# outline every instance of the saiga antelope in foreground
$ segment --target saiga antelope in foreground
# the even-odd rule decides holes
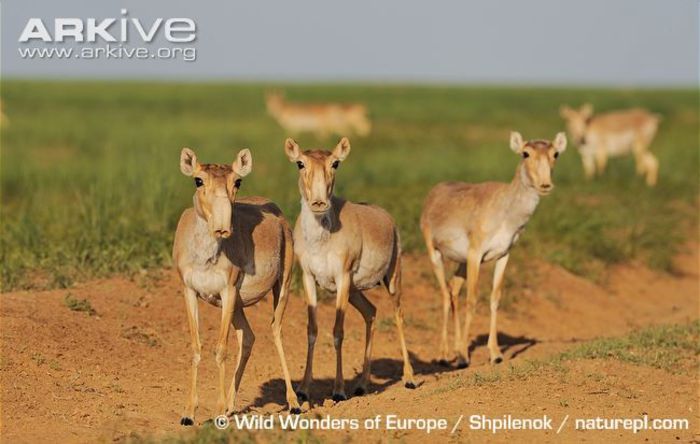
[[[522,157],[511,183],[488,182],[475,184],[456,182],[446,182],[436,185],[427,196],[420,222],[430,259],[441,290],[443,303],[443,321],[440,346],[440,360],[445,365],[448,360],[447,322],[451,311],[455,334],[454,350],[457,355],[457,367],[465,367],[469,364],[468,341],[477,296],[479,271],[482,263],[496,260],[490,303],[491,316],[488,343],[491,363],[500,363],[503,358],[497,340],[496,315],[502,292],[504,274],[511,248],[536,208],[541,196],[549,194],[553,188],[551,173],[557,158],[566,148],[567,141],[564,133],[558,133],[553,142],[542,140],[524,141],[519,133],[513,132],[510,139],[510,148]],[[466,316],[462,336],[457,315],[458,295],[466,277],[467,283]],[[449,259],[460,264],[447,287],[443,259]]]
[[[336,314],[334,330],[334,342],[337,360],[336,374],[332,400],[341,401],[346,399],[342,369],[342,346],[344,334],[344,319],[348,302],[361,312],[366,324],[366,337],[363,370],[355,394],[360,395],[367,392],[371,370],[371,355],[376,309],[362,291],[384,284],[392,299],[404,364],[402,381],[407,388],[415,388],[412,368],[405,343],[400,295],[401,250],[398,231],[390,215],[383,209],[373,205],[354,203],[333,195],[336,171],[351,151],[348,138],[342,138],[333,151],[315,150],[302,151],[294,140],[286,139],[285,151],[289,160],[297,164],[299,171],[298,185],[301,196],[301,211],[294,230],[294,249],[303,271],[303,283],[308,303],[308,349],[306,368],[303,380],[297,391],[298,397],[309,399],[314,349],[317,333],[317,300],[316,285],[328,291],[336,292]]]
[[[632,153],[635,158],[637,174],[643,175],[648,186],[653,186],[657,183],[658,171],[658,160],[648,149],[657,131],[660,117],[646,110],[639,108],[602,113],[594,116],[592,104],[584,104],[578,111],[567,106],[561,106],[560,115],[566,122],[569,133],[579,148],[586,177],[591,179],[596,173],[600,175],[604,172],[609,157],[618,157]]]
[[[268,113],[287,131],[295,135],[305,132],[311,132],[322,138],[332,134],[339,134],[354,133],[361,136],[369,135],[371,128],[371,124],[367,116],[367,110],[364,105],[352,103],[345,104],[341,103],[291,103],[286,101],[281,93],[267,93],[266,98],[266,105]]]
[[[193,425],[195,412],[198,402],[196,383],[201,351],[198,323],[198,297],[223,310],[216,349],[216,361],[219,371],[219,396],[216,414],[232,414],[241,379],[255,339],[243,309],[258,302],[272,290],[274,311],[272,325],[274,341],[281,363],[286,385],[287,402],[292,413],[300,413],[298,401],[292,387],[281,341],[281,322],[288,299],[288,292],[293,262],[292,232],[278,207],[267,199],[256,197],[235,199],[242,180],[252,170],[252,158],[249,149],[240,150],[234,164],[199,164],[193,150],[183,148],[180,158],[180,168],[183,174],[193,177],[196,188],[193,200],[194,205],[183,212],[177,227],[173,250],[173,259],[183,284],[193,352],[190,394],[185,413],[181,421],[181,425]],[[228,394],[226,396],[224,363],[230,324],[235,329],[239,347],[235,371]]]

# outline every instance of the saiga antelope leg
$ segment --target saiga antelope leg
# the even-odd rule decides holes
[[[344,384],[342,364],[342,345],[344,337],[344,319],[349,299],[350,275],[346,270],[340,277],[336,279],[337,292],[336,307],[336,317],[334,327],[334,344],[336,351],[336,375],[332,397],[334,401],[342,401],[347,399],[344,388]]]
[[[232,324],[235,330],[238,344],[238,352],[234,374],[229,390],[227,401],[227,409],[226,414],[230,415],[234,413],[236,399],[244,371],[252,350],[255,339],[253,332],[244,314],[242,300],[235,303]]]
[[[184,291],[187,313],[188,322],[190,331],[193,356],[191,367],[190,393],[184,415],[181,419],[181,425],[189,426],[194,424],[195,411],[198,405],[197,384],[197,375],[198,367],[201,357],[201,345],[199,336],[198,317],[198,309],[197,296],[195,291],[189,288],[185,287]]]
[[[454,352],[456,355],[458,360],[458,364],[466,362],[464,353],[460,347],[461,333],[461,323],[458,316],[459,294],[466,278],[466,263],[460,263],[449,283],[452,320],[454,327]]]
[[[301,412],[297,397],[293,389],[284,351],[281,338],[281,329],[284,313],[289,297],[289,287],[291,275],[291,267],[294,259],[290,256],[285,263],[285,269],[281,281],[277,283],[273,289],[273,299],[274,311],[272,325],[273,336],[275,344],[280,360],[285,381],[287,402],[291,413],[298,414]],[[291,253],[291,245],[288,248]]]
[[[585,175],[586,179],[591,179],[596,175],[595,160],[594,155],[590,154],[582,154],[581,157]]]
[[[442,297],[443,318],[440,341],[440,355],[439,362],[443,365],[447,365],[449,360],[448,357],[448,328],[447,328],[450,309],[450,294],[447,287],[444,269],[444,265],[442,259],[442,254],[434,247],[429,233],[424,233],[425,235],[427,249],[434,273],[438,281]]]
[[[387,285],[387,289],[391,297],[394,305],[395,317],[395,321],[399,336],[403,360],[403,376],[402,381],[405,387],[411,389],[416,388],[413,369],[409,356],[405,340],[405,337],[403,328],[404,324],[403,313],[401,305],[401,283],[400,278],[396,278],[393,285]],[[396,272],[398,277],[400,275],[400,268]],[[396,267],[400,267],[400,260],[399,261]]]
[[[605,145],[601,145],[596,148],[595,156],[596,168],[599,175],[603,175],[607,164],[608,156],[607,148]]]
[[[359,311],[365,321],[366,325],[365,347],[364,360],[362,373],[358,384],[354,393],[356,395],[363,395],[368,392],[368,387],[371,375],[371,358],[373,339],[375,327],[374,323],[376,316],[376,308],[365,296],[361,291],[352,289],[350,292],[349,302]]]
[[[317,296],[315,279],[312,274],[305,270],[303,273],[303,280],[304,292],[306,297],[308,317],[307,334],[308,343],[306,367],[303,379],[301,384],[297,389],[296,393],[298,397],[302,402],[309,399],[310,391],[310,386],[312,381],[313,365],[313,361],[315,344],[318,332],[317,321]]]
[[[238,293],[237,289],[230,283],[221,293],[222,311],[221,323],[218,337],[215,357],[219,372],[219,395],[216,410],[217,414],[225,414],[226,400],[225,377],[225,361],[227,349],[228,336],[235,305],[237,305]]]
[[[488,341],[487,345],[490,353],[490,359],[491,363],[496,364],[503,361],[503,356],[498,345],[497,334],[497,312],[503,289],[503,279],[509,256],[508,254],[497,260],[494,267],[493,286],[490,301],[490,325]]]
[[[470,359],[468,348],[470,344],[469,343],[470,328],[474,315],[478,291],[478,282],[481,259],[478,250],[474,249],[467,254],[467,288],[466,313],[461,350],[465,351],[466,357],[465,365],[469,365]]]

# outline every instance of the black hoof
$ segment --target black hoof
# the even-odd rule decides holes
[[[347,399],[346,395],[342,394],[333,394],[332,396],[332,400],[335,402],[339,402],[346,401]]]
[[[297,407],[295,407],[290,409],[290,414],[298,415],[301,414],[301,409]]]
[[[464,361],[461,361],[457,363],[456,367],[459,369],[464,369],[469,367],[469,363]]]
[[[499,364],[503,362],[503,357],[499,357],[501,356],[497,357],[491,362],[494,364]]]
[[[414,389],[416,388],[416,384],[412,382],[406,382],[405,384],[405,388],[410,389]]]
[[[362,387],[357,387],[354,391],[354,395],[357,396],[362,396],[366,394],[366,390]]]
[[[448,361],[444,359],[440,359],[439,361],[438,359],[438,364],[441,366],[445,367],[449,367],[450,365]]]
[[[186,426],[192,426],[194,425],[194,421],[192,418],[186,417],[182,417],[180,423],[181,425]]]
[[[305,393],[301,391],[295,391],[296,395],[300,403],[301,401],[302,403],[309,400],[309,396]]]

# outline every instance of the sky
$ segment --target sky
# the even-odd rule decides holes
[[[212,1],[151,0],[145,1],[45,0],[5,0],[0,3],[1,75],[5,78],[60,78],[282,81],[328,81],[566,85],[657,86],[698,86],[698,2],[694,0],[487,0],[463,1],[378,0]],[[196,41],[186,44],[168,44],[160,31],[154,43],[143,43],[132,37],[124,46],[144,46],[152,50],[161,46],[196,48],[196,60],[166,59],[131,60],[127,59],[22,59],[18,50],[31,47],[81,48],[92,44],[68,42],[17,42],[29,18],[41,18],[52,35],[56,18],[135,18],[149,27],[156,18],[191,18],[196,24]],[[103,41],[91,46],[106,46]]]

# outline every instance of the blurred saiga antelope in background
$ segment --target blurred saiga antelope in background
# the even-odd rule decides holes
[[[336,171],[350,153],[350,142],[344,136],[332,152],[323,150],[302,150],[292,138],[286,140],[284,149],[289,161],[295,163],[299,170],[298,186],[301,196],[301,211],[294,230],[294,249],[303,271],[303,281],[308,307],[308,348],[305,375],[297,391],[300,399],[308,399],[312,380],[313,354],[318,331],[316,314],[317,304],[316,286],[336,293],[336,316],[334,330],[334,342],[337,360],[336,375],[333,391],[333,401],[346,400],[342,366],[342,346],[344,335],[344,319],[348,302],[362,314],[366,324],[366,337],[363,370],[354,394],[359,395],[367,393],[371,372],[371,353],[376,314],[376,308],[365,296],[364,291],[382,285],[386,287],[394,305],[395,318],[403,359],[403,382],[406,388],[415,388],[414,377],[404,338],[401,302],[401,251],[399,233],[390,215],[378,206],[347,201],[333,194]]]
[[[266,96],[266,104],[268,113],[287,131],[295,136],[305,132],[313,133],[320,138],[335,134],[340,135],[351,133],[361,136],[367,136],[371,129],[371,124],[367,116],[367,108],[361,104],[324,103],[311,104],[307,103],[291,103],[286,101],[283,94],[278,92],[268,92]]]
[[[269,200],[259,197],[236,198],[242,179],[252,171],[252,156],[248,149],[241,150],[233,164],[199,164],[194,151],[183,147],[180,158],[180,169],[183,174],[194,178],[195,191],[193,199],[194,205],[183,212],[177,227],[173,249],[173,260],[183,284],[193,352],[190,394],[185,413],[181,420],[181,425],[193,425],[198,399],[196,386],[198,365],[201,353],[198,318],[198,298],[223,309],[216,349],[216,361],[219,371],[219,397],[215,414],[233,414],[237,392],[255,339],[243,309],[258,302],[271,291],[273,295],[273,312],[272,329],[274,341],[281,363],[285,381],[287,402],[292,413],[300,413],[300,408],[291,383],[281,340],[281,322],[288,299],[293,258],[292,233],[279,208]],[[225,361],[229,328],[232,324],[235,331],[239,347],[234,375],[227,396],[225,389]]]
[[[552,170],[559,155],[565,150],[567,142],[565,133],[558,133],[553,142],[542,140],[524,141],[519,133],[513,132],[510,139],[510,148],[522,158],[511,183],[489,182],[482,183],[444,182],[436,185],[427,196],[420,222],[430,260],[441,290],[443,303],[443,321],[440,345],[440,362],[446,366],[448,362],[448,343],[447,330],[448,318],[451,312],[455,332],[454,351],[457,356],[457,366],[461,368],[469,365],[468,341],[477,298],[480,264],[496,260],[490,302],[491,319],[487,345],[492,363],[500,363],[503,358],[497,339],[496,315],[503,288],[503,280],[510,250],[538,205],[540,197],[549,194],[553,189]],[[458,309],[458,296],[466,277],[467,284],[466,316],[462,335],[457,315]],[[448,259],[458,263],[458,267],[448,286],[445,276],[443,259]]]
[[[646,185],[653,186],[657,183],[658,173],[658,160],[648,149],[657,131],[661,116],[640,108],[606,112],[594,116],[592,104],[584,104],[580,109],[576,110],[565,105],[560,108],[560,115],[565,120],[569,134],[577,145],[581,156],[586,177],[591,179],[596,173],[600,175],[604,172],[608,158],[623,156],[632,153],[635,159],[637,174],[645,176]]]

